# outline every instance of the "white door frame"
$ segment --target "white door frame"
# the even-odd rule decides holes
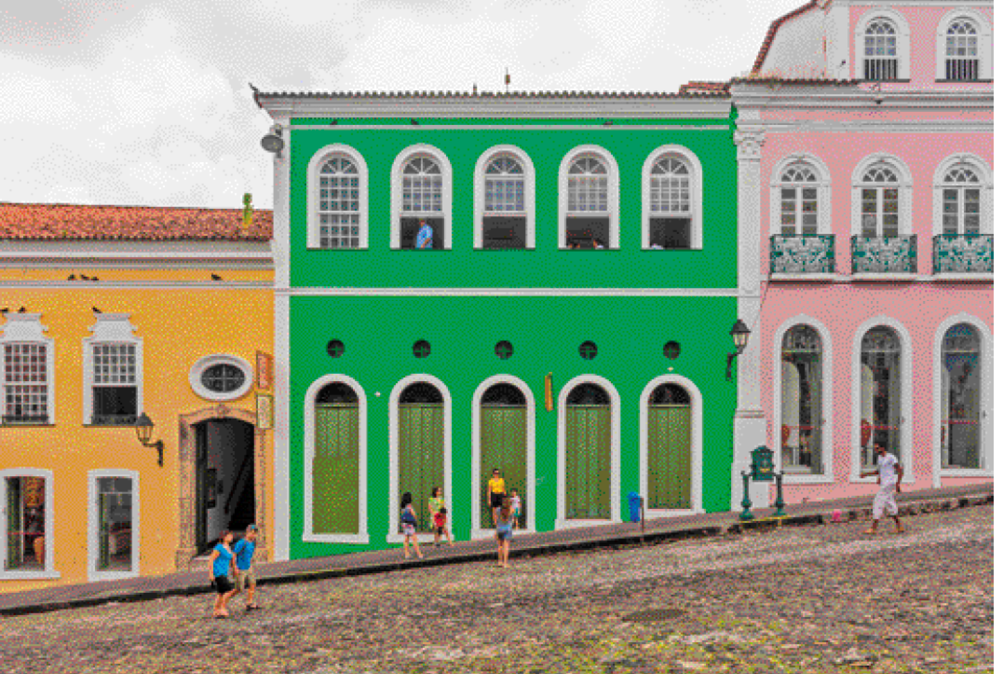
[[[138,471],[118,469],[100,469],[88,471],[88,553],[88,581],[117,580],[140,576],[139,564],[140,556],[140,518],[139,475]],[[99,535],[98,478],[122,478],[131,480],[132,484],[131,566],[131,571],[102,571],[97,569],[99,542]]]

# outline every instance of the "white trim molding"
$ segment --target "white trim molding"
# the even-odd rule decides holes
[[[225,401],[236,400],[247,394],[253,386],[255,377],[253,368],[246,360],[236,355],[222,353],[205,356],[199,359],[194,363],[189,372],[189,382],[192,389],[197,395],[205,399],[215,401]],[[245,378],[243,384],[235,390],[227,392],[215,392],[210,390],[203,385],[201,379],[203,373],[207,368],[219,364],[226,364],[234,366],[242,371]]]
[[[130,470],[102,469],[88,471],[88,542],[87,559],[88,581],[118,580],[140,576],[140,519],[139,472]],[[131,540],[130,571],[102,571],[97,569],[99,540],[98,482],[99,478],[116,478],[131,480],[131,507],[132,517],[130,530]]]
[[[796,326],[804,324],[812,328],[819,334],[822,348],[822,375],[823,379],[821,387],[823,393],[821,422],[823,433],[821,452],[822,456],[823,470],[820,474],[797,473],[785,471],[785,482],[789,484],[825,484],[834,482],[832,417],[833,413],[833,340],[827,327],[819,320],[806,314],[801,314],[789,318],[778,326],[774,334],[773,365],[773,414],[772,433],[776,456],[775,464],[783,468],[780,454],[782,445],[781,438],[782,392],[782,360],[781,356],[784,337],[788,330]]]
[[[304,401],[304,488],[303,515],[304,527],[301,538],[305,542],[366,544],[370,543],[367,525],[367,482],[368,478],[367,461],[368,452],[367,433],[367,400],[364,388],[354,379],[346,375],[330,374],[321,377],[313,382],[308,389]],[[313,461],[316,450],[316,427],[315,400],[319,392],[326,386],[334,383],[342,383],[351,388],[357,397],[358,403],[358,491],[357,495],[358,511],[358,531],[353,534],[340,533],[336,534],[315,533],[313,523]]]
[[[940,162],[934,174],[932,218],[932,236],[943,235],[943,217],[944,188],[966,189],[967,185],[959,183],[950,184],[945,182],[946,174],[953,168],[965,168],[974,172],[980,180],[978,187],[980,191],[980,222],[979,226],[981,234],[992,234],[994,230],[993,209],[993,171],[988,162],[983,158],[971,153],[953,153]],[[960,232],[964,230],[963,214],[960,210]],[[964,203],[960,201],[960,209]]]
[[[0,581],[15,580],[59,579],[61,575],[54,567],[55,532],[54,523],[54,492],[53,471],[45,469],[23,468],[0,469],[0,528],[4,534],[0,538]],[[45,558],[44,569],[39,571],[5,570],[5,563],[8,553],[8,538],[6,534],[9,529],[7,506],[7,479],[15,477],[37,477],[45,479],[44,509],[45,543]]]
[[[605,163],[607,171],[607,209],[606,214],[609,219],[609,239],[606,243],[606,248],[613,250],[619,249],[620,237],[620,226],[619,215],[620,201],[619,196],[620,186],[618,165],[613,155],[606,149],[598,145],[589,144],[576,146],[567,152],[560,163],[558,175],[558,249],[567,250],[567,229],[569,186],[569,170],[573,162],[582,155],[592,154],[598,157]],[[604,214],[596,212],[599,217]]]
[[[92,424],[93,411],[94,361],[94,347],[99,344],[121,344],[130,345],[134,348],[135,362],[136,416],[143,414],[143,339],[134,335],[138,328],[129,321],[130,313],[103,313],[95,315],[95,324],[88,329],[94,334],[82,340],[83,360],[83,416],[82,423],[86,426]]]
[[[699,157],[688,148],[682,145],[668,144],[659,147],[649,154],[643,165],[641,181],[642,197],[642,211],[641,218],[642,228],[641,249],[650,251],[651,216],[651,172],[655,163],[666,156],[674,156],[682,161],[689,168],[689,195],[691,226],[691,250],[701,250],[703,246],[703,169]],[[665,215],[672,216],[671,212]]]
[[[274,561],[287,561],[290,556],[290,512],[291,508],[290,495],[291,482],[290,459],[290,399],[290,295],[277,293],[274,302],[274,383],[275,423],[273,439],[274,493],[272,548]]]
[[[861,369],[862,345],[865,335],[874,328],[884,327],[893,331],[899,340],[900,352],[900,416],[899,460],[904,470],[904,482],[914,482],[913,409],[913,350],[911,337],[908,329],[900,321],[885,315],[880,315],[867,319],[858,326],[853,337],[851,376],[852,382],[852,417],[857,423],[861,417],[862,393]],[[848,446],[851,453],[850,472],[850,482],[861,482],[874,483],[874,478],[862,478],[860,431],[860,425],[851,424]]]
[[[428,383],[439,389],[444,401],[444,499],[448,512],[453,513],[452,496],[452,399],[449,389],[440,379],[428,374],[413,374],[400,379],[392,390],[388,399],[389,415],[389,469],[390,473],[388,501],[389,509],[389,531],[386,539],[387,543],[402,543],[405,537],[397,531],[400,523],[399,494],[399,398],[407,387],[416,383]],[[416,532],[419,542],[432,542],[434,538],[433,534],[428,532]],[[422,496],[418,495],[413,503],[415,507],[420,507]]]
[[[857,165],[852,174],[852,198],[851,231],[852,235],[860,235],[862,231],[861,223],[862,213],[862,190],[869,187],[870,183],[864,183],[863,178],[868,171],[874,168],[884,167],[889,169],[898,176],[897,188],[899,192],[898,233],[899,237],[908,236],[913,233],[912,211],[913,181],[912,175],[907,164],[897,156],[883,152],[876,152],[865,157]],[[880,220],[876,225],[879,233],[883,232]]]
[[[308,164],[307,177],[307,248],[321,249],[319,208],[320,204],[320,171],[327,161],[339,155],[353,162],[358,173],[358,190],[359,244],[357,248],[349,248],[349,250],[368,249],[368,212],[369,208],[368,168],[364,158],[358,151],[347,145],[338,143],[325,146],[315,153]]]
[[[964,18],[973,23],[977,31],[977,40],[978,80],[993,80],[993,32],[991,23],[983,13],[974,9],[973,3],[969,2],[968,7],[949,10],[944,14],[939,22],[937,29],[936,55],[937,63],[936,78],[940,80],[947,80],[947,74],[946,64],[947,58],[947,32],[953,21]],[[968,80],[959,80],[960,83]]]
[[[557,515],[554,529],[621,522],[620,504],[621,460],[621,402],[619,392],[610,381],[597,375],[585,374],[574,378],[567,382],[559,394],[557,409],[558,415]],[[610,480],[611,516],[609,520],[570,520],[565,518],[566,496],[566,431],[566,410],[568,394],[578,386],[589,383],[594,384],[604,389],[611,398],[611,445]]]
[[[527,415],[526,442],[527,453],[526,460],[526,478],[527,492],[523,495],[525,507],[527,525],[525,529],[518,529],[515,534],[536,532],[536,431],[535,427],[536,403],[532,390],[523,380],[514,376],[502,374],[490,377],[481,382],[473,394],[471,407],[472,417],[471,495],[471,538],[487,537],[495,534],[495,529],[481,529],[480,524],[483,493],[486,485],[480,484],[481,454],[481,426],[480,403],[486,391],[494,385],[503,383],[515,386],[525,396]]]
[[[703,514],[703,397],[698,387],[689,379],[680,375],[670,374],[657,377],[648,383],[641,393],[639,404],[640,415],[639,419],[640,445],[639,470],[640,481],[639,490],[644,499],[646,516],[654,518],[686,514]],[[656,388],[664,384],[673,384],[682,387],[690,397],[691,436],[690,441],[690,460],[691,508],[682,510],[649,508],[649,481],[648,477],[649,459],[649,398]]]
[[[401,249],[401,219],[403,215],[403,170],[406,163],[417,155],[429,156],[439,163],[442,174],[442,208],[441,215],[444,224],[443,243],[445,251],[452,249],[452,215],[453,175],[452,166],[446,154],[439,149],[429,144],[420,143],[408,146],[399,153],[393,163],[390,176],[391,190],[391,210],[390,243],[391,249]]]
[[[483,249],[483,223],[485,203],[486,172],[489,162],[501,155],[509,155],[519,161],[523,168],[524,184],[524,210],[522,214],[526,220],[525,249],[530,250],[535,249],[535,170],[531,159],[525,151],[515,145],[496,145],[482,153],[475,166],[474,185],[474,249]],[[514,213],[517,217],[521,213]]]
[[[900,12],[888,6],[879,6],[867,11],[860,17],[856,26],[854,39],[855,67],[855,78],[864,80],[864,49],[865,33],[869,25],[874,21],[884,19],[892,23],[896,30],[896,42],[898,67],[897,80],[911,80],[911,46],[910,25]]]
[[[993,335],[988,325],[982,320],[968,312],[960,312],[944,319],[934,333],[931,351],[933,355],[932,384],[932,436],[931,451],[933,487],[942,487],[942,478],[973,477],[993,477],[994,448],[993,443]],[[942,467],[940,430],[942,419],[941,398],[942,394],[941,373],[944,337],[951,328],[960,324],[969,324],[977,330],[980,338],[980,357],[981,361],[980,382],[980,416],[984,423],[980,435],[981,469],[947,469]]]
[[[7,415],[6,405],[5,376],[6,368],[3,345],[10,343],[37,343],[45,346],[46,360],[46,410],[47,420],[42,425],[56,425],[55,408],[56,390],[54,360],[54,340],[44,334],[49,328],[41,323],[42,313],[14,313],[12,309],[3,315],[6,320],[0,338],[0,415]],[[7,424],[16,427],[17,423]],[[0,425],[4,425],[1,417]]]
[[[799,164],[804,164],[815,172],[818,181],[816,184],[818,192],[818,216],[817,227],[819,235],[827,235],[832,234],[832,209],[831,204],[832,180],[827,166],[819,157],[810,153],[797,153],[788,155],[777,162],[774,166],[770,181],[770,231],[772,235],[781,233],[781,189],[783,185],[781,179],[788,169]],[[808,186],[802,183],[793,183],[792,186]]]

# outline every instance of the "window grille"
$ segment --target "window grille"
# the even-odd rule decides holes
[[[119,343],[99,343],[93,345],[93,377],[92,381],[93,411],[92,424],[134,424],[138,413],[137,406],[137,353],[135,344]]]
[[[47,345],[43,343],[25,342],[12,342],[4,345],[4,423],[48,423],[48,388]]]
[[[871,23],[865,31],[864,42],[864,79],[874,81],[893,81],[898,79],[897,37],[895,28],[890,21],[880,20]]]
[[[360,180],[358,168],[352,160],[344,156],[338,155],[327,161],[321,169],[319,177],[320,185],[319,221],[320,231],[320,247],[325,248],[358,248],[360,244]]]
[[[797,165],[787,169],[781,179],[781,194],[780,233],[784,236],[815,236],[819,234],[819,191],[818,178],[812,169],[803,165]]]
[[[240,389],[245,383],[245,375],[242,369],[229,363],[219,363],[205,368],[200,377],[202,385],[211,392],[218,393],[229,393]]]
[[[876,167],[869,170],[864,177],[861,198],[861,232],[865,238],[875,238],[879,237],[894,238],[899,236],[900,189],[898,176],[888,167]]]
[[[443,181],[442,170],[438,162],[430,157],[422,155],[410,159],[404,166],[403,173],[402,192],[403,196],[402,209],[404,213],[413,214],[440,214],[443,210]]]
[[[650,201],[652,215],[670,213],[676,215],[691,215],[691,197],[690,193],[691,181],[689,168],[684,162],[677,158],[667,156],[660,159],[653,166],[650,180],[651,196]]]
[[[959,20],[952,23],[946,34],[946,43],[945,78],[954,81],[973,81],[979,79],[978,34],[974,25],[969,20]]]
[[[485,213],[525,213],[525,179],[523,167],[518,160],[508,155],[503,155],[492,160],[486,169],[485,184]]]
[[[608,209],[608,172],[605,163],[594,155],[586,155],[575,160],[569,170],[568,212],[572,214],[579,213],[587,214],[606,213]]]

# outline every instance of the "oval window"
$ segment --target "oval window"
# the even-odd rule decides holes
[[[238,399],[249,391],[253,383],[253,372],[249,363],[235,356],[220,354],[201,358],[192,368],[189,379],[193,389],[200,397],[218,401]]]

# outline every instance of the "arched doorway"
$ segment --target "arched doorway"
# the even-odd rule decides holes
[[[618,519],[619,459],[619,403],[612,385],[597,377],[580,377],[566,384],[559,398],[559,451],[559,499],[558,526],[581,524]]]
[[[647,415],[646,444],[643,453],[643,493],[646,510],[660,511],[689,510],[694,509],[692,468],[694,447],[694,424],[700,422],[694,418],[692,398],[688,390],[678,383],[663,382],[652,389],[644,403],[643,414]]]
[[[345,382],[333,382],[322,387],[314,398],[314,451],[311,469],[312,485],[312,502],[307,506],[311,508],[313,534],[328,535],[356,535],[360,529],[359,497],[360,449],[360,400],[355,390]]]
[[[474,529],[484,531],[492,529],[491,513],[486,502],[486,486],[493,470],[498,468],[506,484],[507,491],[517,490],[523,502],[523,515],[519,525],[523,530],[533,523],[528,514],[530,469],[528,451],[530,447],[529,431],[531,411],[525,390],[525,384],[518,385],[505,381],[498,381],[483,390],[476,401],[477,435],[475,442],[477,483],[472,485],[475,522]]]

